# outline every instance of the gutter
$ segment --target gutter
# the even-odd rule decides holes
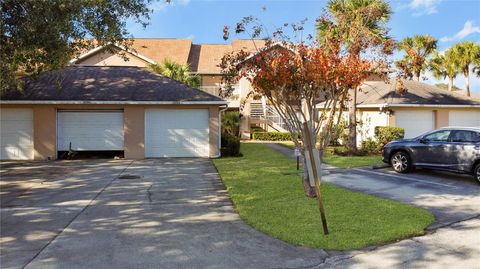
[[[361,105],[357,105],[357,108],[378,108],[399,107],[420,107],[431,108],[429,107],[436,108],[480,108],[480,104],[476,105],[452,105],[432,104],[390,104],[386,103],[388,104],[381,104]]]
[[[210,157],[213,158],[217,158],[221,157],[221,113],[227,110],[228,109],[228,105],[227,103],[223,109],[219,109],[218,116],[218,132],[219,136],[218,143],[218,154],[214,156]]]
[[[66,101],[44,100],[46,101],[40,100],[0,100],[0,104],[30,104],[34,105],[39,104],[60,104],[58,105],[70,104],[81,105],[88,104],[103,105],[101,104],[112,105],[110,104],[117,105],[227,105],[227,101],[165,101],[72,101],[66,100]]]

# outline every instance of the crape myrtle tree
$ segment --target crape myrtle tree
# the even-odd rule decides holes
[[[235,30],[236,34],[247,33],[255,45],[255,40],[261,39],[265,42],[265,46],[260,47],[253,53],[248,53],[242,50],[226,54],[223,58],[220,66],[222,70],[224,86],[221,94],[226,97],[232,94],[233,89],[232,85],[242,78],[246,78],[252,85],[252,94],[264,96],[268,101],[279,113],[286,125],[296,146],[301,147],[304,161],[304,173],[303,182],[306,196],[317,197],[325,235],[328,233],[320,188],[321,166],[319,152],[316,147],[317,137],[320,141],[320,152],[328,142],[332,125],[336,124],[335,119],[341,116],[341,104],[348,94],[348,90],[359,86],[365,79],[376,64],[375,58],[367,60],[349,52],[346,48],[346,41],[342,35],[326,34],[321,42],[317,42],[310,35],[303,39],[303,27],[304,21],[298,24],[285,24],[270,35],[258,19],[251,17],[246,17],[237,24]],[[325,16],[317,19],[327,25],[332,25],[329,18]],[[224,38],[228,40],[229,32],[229,27],[224,27]],[[326,27],[324,31],[334,31],[334,27]]]

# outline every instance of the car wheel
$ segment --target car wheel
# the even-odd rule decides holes
[[[392,167],[396,172],[401,173],[406,173],[410,171],[412,167],[411,160],[407,152],[400,151],[393,154],[390,160]]]
[[[477,182],[478,183],[480,184],[480,163],[476,165],[473,171],[473,174],[474,178]]]

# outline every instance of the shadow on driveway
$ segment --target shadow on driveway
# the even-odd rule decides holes
[[[103,161],[97,160],[74,162],[28,163],[18,166],[2,166],[2,182],[8,186],[2,194],[6,202],[2,204],[1,254],[2,268],[104,268],[267,268],[312,266],[320,264],[327,255],[324,251],[292,246],[256,231],[241,221],[234,211],[217,173],[209,159],[155,159],[135,161]],[[29,177],[29,167],[35,167]],[[55,176],[49,173],[57,170]]]

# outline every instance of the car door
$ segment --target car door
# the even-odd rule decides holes
[[[430,166],[444,166],[448,163],[449,153],[448,143],[451,134],[451,130],[441,130],[430,133],[426,135],[421,138],[419,143],[414,150],[415,154],[414,158],[417,165]]]
[[[469,130],[456,130],[452,132],[451,137],[450,145],[451,149],[451,154],[449,157],[449,162],[453,165],[456,170],[466,171],[470,171],[471,166],[473,165],[473,161],[480,156],[480,132],[473,131]]]

